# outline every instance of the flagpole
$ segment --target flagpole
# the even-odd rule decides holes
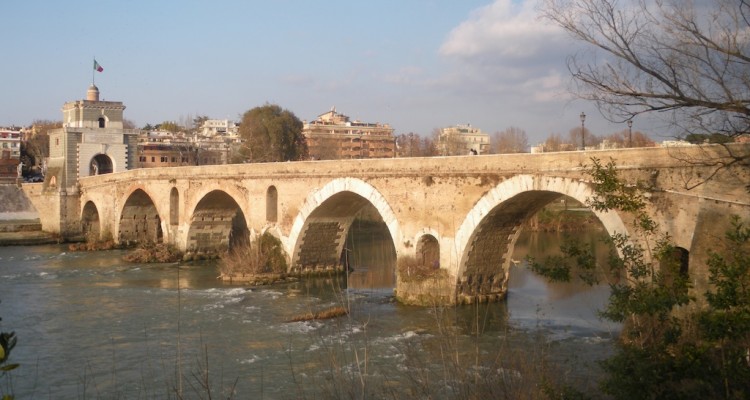
[[[92,67],[92,85],[95,86],[95,68]],[[94,56],[94,64],[92,65],[95,65],[96,61]]]

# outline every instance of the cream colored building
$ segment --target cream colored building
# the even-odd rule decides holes
[[[476,153],[477,154],[485,154],[489,153],[490,147],[490,136],[482,131],[478,128],[473,127],[469,124],[461,124],[440,129],[438,148],[441,155],[464,155]]]
[[[307,141],[310,157],[315,160],[328,159],[386,158],[394,158],[395,144],[393,129],[388,124],[372,123],[367,123],[356,120],[351,122],[348,116],[338,113],[334,106],[329,112],[319,115],[313,122],[303,122],[303,134]]]
[[[126,108],[122,102],[99,100],[99,89],[93,83],[88,89],[86,99],[68,102],[63,105],[63,127],[49,132],[49,155],[45,184],[56,188],[61,191],[74,192],[79,178],[94,175],[123,171],[133,168],[135,163],[138,130],[123,129],[123,112]]]

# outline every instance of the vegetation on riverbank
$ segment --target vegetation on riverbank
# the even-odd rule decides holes
[[[280,240],[269,233],[266,232],[253,240],[249,240],[235,245],[227,252],[221,256],[220,269],[220,279],[232,282],[243,282],[253,285],[262,285],[288,280],[287,274],[288,266]]]
[[[111,239],[109,240],[93,241],[87,240],[82,242],[72,243],[67,246],[70,251],[94,251],[107,250],[118,249],[122,247]]]
[[[153,243],[147,243],[143,245],[140,245],[127,254],[123,256],[123,260],[134,263],[170,263],[180,261],[183,255],[174,246],[162,243],[155,244]]]
[[[397,259],[397,268],[399,279],[403,282],[421,282],[430,279],[447,277],[447,270],[435,267],[434,265],[426,265],[416,259],[416,257],[407,255]]]
[[[620,180],[613,161],[605,165],[593,158],[593,164],[587,172],[592,176],[596,194],[588,203],[593,209],[601,211],[616,210],[632,217],[637,232],[631,237],[619,233],[610,237],[620,256],[613,254],[609,266],[621,279],[610,284],[611,293],[607,306],[601,313],[604,319],[625,324],[615,355],[602,363],[606,375],[601,388],[616,399],[648,398],[708,398],[741,399],[750,398],[750,314],[750,225],[736,216],[727,232],[724,246],[715,248],[706,262],[711,287],[703,294],[691,294],[691,279],[676,246],[668,235],[661,233],[656,223],[645,211],[646,201],[638,184],[631,184]],[[588,249],[569,242],[561,248],[563,256],[531,264],[534,271],[556,281],[569,281],[574,268],[578,268],[584,281],[594,282],[596,265]]]
[[[15,336],[15,332],[0,332],[0,379],[4,378],[8,379],[7,383],[8,389],[5,388],[6,384],[0,384],[0,395],[2,400],[13,400],[14,396],[12,393],[12,385],[10,385],[10,377],[9,372],[19,367],[19,364],[9,362],[10,353],[16,345],[17,341],[17,337]]]
[[[320,311],[314,312],[310,311],[302,314],[296,315],[286,321],[288,322],[298,322],[316,320],[322,320],[335,318],[346,315],[349,313],[348,309],[340,306],[332,307]]]

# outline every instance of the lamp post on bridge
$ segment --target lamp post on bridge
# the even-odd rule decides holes
[[[629,135],[628,146],[629,148],[632,147],[632,127],[633,123],[632,118],[628,120],[627,123],[629,130]]]
[[[584,112],[581,112],[580,117],[582,130],[581,128],[581,134],[582,138],[581,139],[581,143],[582,145],[581,150],[585,150],[585,122],[586,116]]]

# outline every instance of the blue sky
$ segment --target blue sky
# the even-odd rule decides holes
[[[600,136],[627,128],[608,123],[592,105],[573,99],[566,90],[572,85],[564,62],[567,55],[582,50],[561,31],[537,17],[535,0],[488,0],[270,1],[166,1],[142,0],[57,1],[11,0],[0,3],[3,27],[0,43],[4,60],[0,65],[0,125],[27,125],[35,119],[60,119],[62,103],[85,98],[86,89],[91,82],[94,56],[105,70],[94,77],[103,99],[125,102],[125,117],[140,126],[199,115],[237,120],[247,110],[270,101],[292,111],[301,119],[310,120],[334,106],[340,112],[366,122],[389,123],[398,133],[430,134],[434,128],[467,122],[489,133],[515,126],[525,130],[532,145],[555,133],[564,134],[581,124],[578,115],[584,110],[588,116],[585,126]]]

